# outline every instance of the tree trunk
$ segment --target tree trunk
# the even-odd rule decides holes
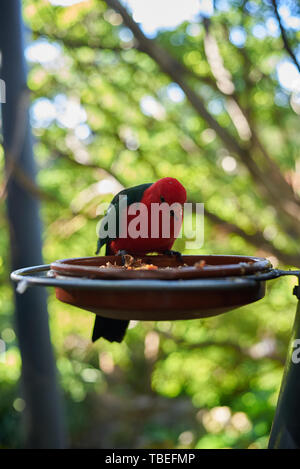
[[[2,54],[2,66],[1,75],[6,87],[6,103],[2,105],[3,136],[6,162],[6,179],[7,213],[10,229],[11,251],[11,266],[13,270],[26,266],[42,264],[41,243],[41,229],[38,211],[38,202],[22,185],[14,172],[15,167],[33,181],[35,177],[35,166],[32,151],[32,140],[30,130],[27,105],[26,71],[22,27],[20,0],[0,0],[0,47]],[[56,383],[56,373],[49,332],[46,296],[44,289],[32,287],[22,295],[15,293],[15,315],[17,336],[22,357],[22,387],[25,403],[24,420],[25,446],[33,448],[59,448],[64,446],[64,436],[60,398]]]

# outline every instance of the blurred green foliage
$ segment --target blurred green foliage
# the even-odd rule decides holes
[[[238,155],[228,149],[207,122],[197,114],[182,91],[138,45],[119,14],[108,8],[104,1],[89,0],[66,7],[53,6],[46,0],[25,0],[23,4],[25,22],[34,33],[26,52],[30,65],[28,85],[32,92],[31,120],[35,137],[35,156],[39,166],[38,183],[46,197],[41,203],[45,264],[60,258],[93,255],[96,245],[97,208],[123,186],[130,186],[168,176],[177,177],[187,188],[189,200],[203,203],[212,216],[205,220],[205,241],[198,253],[262,255],[270,257],[274,265],[299,264],[299,239],[288,229],[291,225],[283,209],[263,196],[259,186]],[[94,317],[88,313],[59,303],[49,289],[49,319],[72,447],[215,448],[265,448],[276,404],[296,302],[291,293],[294,279],[287,278],[268,282],[267,296],[257,303],[218,317],[202,320],[132,324],[123,344],[100,341],[92,345],[90,339]],[[266,180],[272,180],[272,174],[263,168],[265,163],[255,139],[242,137],[241,119],[234,124],[228,103],[229,97],[237,101],[244,112],[251,130],[257,132],[260,142],[280,173],[296,192],[300,190],[296,175],[300,138],[298,108],[292,104],[293,92],[281,87],[276,72],[276,65],[286,57],[280,36],[268,34],[263,38],[254,36],[253,28],[274,17],[269,3],[228,1],[226,9],[217,6],[207,33],[202,17],[192,23],[184,22],[174,30],[158,31],[155,41],[188,69],[186,82],[203,100],[210,113],[255,160]],[[21,364],[13,322],[13,300],[9,282],[9,239],[4,207],[0,205],[0,335],[6,346],[5,361],[0,361],[0,447],[19,447],[22,440],[20,418],[25,405],[19,380]],[[228,95],[219,89],[205,47],[208,33],[213,35],[235,91]],[[36,44],[52,45],[53,60],[33,56]],[[230,30],[242,27],[246,38],[242,47],[229,41]],[[300,33],[290,30],[289,37],[292,47],[296,45]],[[174,247],[185,252],[185,240],[179,239]],[[4,172],[4,150],[0,149],[0,166]]]

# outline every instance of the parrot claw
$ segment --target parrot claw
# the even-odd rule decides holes
[[[166,250],[162,253],[165,255],[169,256],[176,257],[177,261],[183,263],[183,261],[182,254],[178,251],[170,250]]]
[[[119,250],[117,253],[117,255],[122,257],[122,266],[124,266],[126,262],[126,260],[125,256],[127,255],[127,251],[125,250]]]

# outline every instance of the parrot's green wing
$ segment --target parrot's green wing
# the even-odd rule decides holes
[[[142,200],[144,193],[153,183],[146,183],[123,190],[118,193],[112,200],[109,206],[100,226],[96,255],[98,254],[102,246],[106,244],[107,248],[110,241],[119,237],[119,212],[124,208],[134,203],[140,202]],[[106,233],[108,226],[115,226],[115,236],[111,237],[107,235],[101,235],[101,233]],[[127,195],[127,200],[123,197]],[[123,207],[122,204],[126,204],[127,204]]]

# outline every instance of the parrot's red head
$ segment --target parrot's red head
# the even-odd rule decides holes
[[[184,204],[186,201],[187,196],[186,191],[182,184],[176,179],[171,177],[166,177],[159,180],[152,185],[149,189],[150,203],[161,203],[165,202],[169,204],[177,203]]]

